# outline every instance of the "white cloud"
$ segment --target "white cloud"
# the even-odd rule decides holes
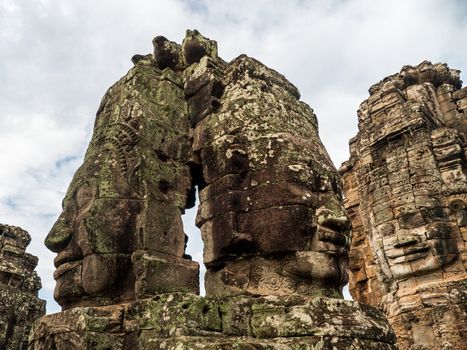
[[[31,233],[32,241],[29,250],[40,257],[38,271],[42,278],[45,293],[50,297],[50,293],[53,289],[53,254],[47,251],[43,245],[44,236],[50,228],[55,219],[60,208],[60,204],[69,179],[81,161],[87,138],[84,125],[73,125],[69,123],[60,124],[58,119],[53,119],[48,115],[38,114],[32,110],[28,115],[14,114],[0,119],[0,164],[4,164],[0,169],[0,215],[2,222],[23,227]]]
[[[180,42],[187,28],[197,28],[204,34],[218,41],[221,57],[229,60],[242,53],[255,57],[283,74],[301,90],[303,100],[313,107],[319,119],[321,136],[336,165],[347,158],[347,140],[355,135],[358,104],[367,97],[368,86],[408,64],[417,64],[425,59],[447,62],[450,66],[467,72],[467,53],[464,49],[467,32],[467,4],[461,1],[423,0],[399,0],[383,1],[361,0],[294,0],[288,1],[258,0],[198,1],[104,0],[98,1],[0,0],[0,156],[0,215],[2,222],[24,227],[31,233],[33,240],[29,250],[40,257],[39,271],[44,287],[41,295],[50,299],[52,288],[53,255],[43,247],[42,242],[60,210],[61,199],[74,171],[80,163],[90,135],[95,111],[106,89],[131,67],[130,59],[133,54],[151,52],[151,38],[159,34]],[[199,241],[191,254],[199,258],[202,250]]]

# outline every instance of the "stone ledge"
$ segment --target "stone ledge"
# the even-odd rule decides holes
[[[176,350],[207,349],[304,349],[395,349],[395,335],[382,314],[372,307],[345,300],[326,298],[313,298],[298,296],[279,297],[275,296],[255,297],[206,298],[192,294],[172,293],[159,295],[131,303],[100,307],[85,307],[71,309],[63,312],[45,316],[36,323],[30,338],[30,350],[60,349],[116,349],[120,350],[139,349],[172,349]]]

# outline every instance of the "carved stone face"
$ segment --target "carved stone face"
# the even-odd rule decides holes
[[[56,269],[54,276],[56,283],[54,297],[65,309],[73,306],[92,304],[93,299],[106,297],[110,300],[114,298],[123,299],[128,298],[133,292],[134,286],[131,269],[131,254],[135,250],[136,238],[136,219],[140,209],[140,201],[136,199],[128,199],[127,186],[120,187],[121,191],[113,191],[121,182],[117,170],[111,175],[106,175],[114,162],[112,152],[102,153],[97,157],[89,157],[75,175],[63,203],[63,210],[44,242],[48,248],[58,254],[54,261]],[[90,172],[98,175],[89,177]],[[105,299],[99,302],[106,303]]]
[[[316,117],[309,106],[300,102],[298,90],[281,76],[255,60],[243,55],[230,63],[226,71],[221,103],[211,115],[195,126],[193,148],[200,153],[205,185],[200,192],[200,208],[196,219],[204,240],[204,261],[208,269],[206,285],[208,295],[249,293],[257,295],[315,294],[320,293],[339,294],[347,279],[346,272],[349,222],[343,208],[339,177],[326,151],[319,138]],[[215,76],[217,70],[205,64],[209,76]],[[212,101],[210,94],[202,100]]]
[[[458,255],[456,239],[458,227],[454,218],[447,208],[437,207],[424,207],[403,215],[397,220],[379,226],[376,231],[377,236],[382,238],[384,255],[392,276],[397,280],[402,280],[413,276],[426,274],[439,270],[445,265],[453,261]]]
[[[248,227],[251,233],[244,242],[243,246],[236,245],[231,251],[239,254],[243,252],[244,257],[228,262],[220,269],[208,269],[206,276],[206,294],[213,296],[235,295],[246,293],[257,295],[288,295],[293,293],[307,295],[325,295],[331,297],[340,297],[341,288],[347,281],[347,268],[350,225],[342,204],[340,190],[336,183],[327,176],[317,175],[308,184],[321,183],[321,186],[306,187],[291,183],[284,183],[268,189],[267,193],[274,193],[268,195],[267,199],[292,204],[257,210],[249,211],[245,214],[249,219],[239,228]],[[218,230],[214,226],[212,231],[203,232],[207,248],[215,247],[215,242],[211,244],[210,237],[215,237],[214,232],[223,233],[227,230]],[[306,197],[306,205],[298,205],[293,202]],[[248,248],[257,250],[248,256]],[[256,200],[264,199],[256,192]],[[272,253],[266,254],[262,253],[267,249]],[[240,222],[244,219],[239,214]],[[319,168],[313,170],[319,173]],[[255,199],[252,193],[251,198]]]
[[[373,219],[368,226],[372,232],[372,242],[379,242],[380,247],[374,247],[382,266],[389,278],[398,281],[412,277],[430,274],[434,279],[443,277],[435,275],[444,271],[443,266],[451,263],[459,257],[458,244],[460,236],[459,214],[463,211],[455,209],[460,205],[451,205],[450,193],[463,193],[462,170],[457,170],[463,160],[453,161],[454,157],[460,153],[458,147],[450,147],[456,133],[447,129],[437,129],[431,133],[434,145],[422,144],[416,147],[407,147],[409,151],[394,150],[390,147],[384,150],[388,155],[378,157],[385,160],[384,166],[391,172],[386,183],[380,183],[377,194],[381,197],[384,193],[385,202],[382,206],[374,205],[372,210]],[[449,166],[444,169],[444,158],[448,158]],[[451,138],[443,138],[442,135],[449,135]],[[378,168],[373,172],[378,173],[382,168]],[[441,152],[448,149],[455,151]],[[378,220],[385,223],[378,224]]]
[[[164,44],[165,51],[160,53],[158,64],[167,69],[162,73],[151,56],[135,57],[135,66],[106,93],[97,112],[91,143],[87,150],[83,165],[77,170],[63,202],[63,211],[45,241],[47,247],[57,253],[55,277],[56,281],[55,298],[65,308],[81,305],[104,305],[128,300],[157,291],[197,289],[197,264],[183,258],[185,242],[181,215],[187,204],[187,198],[192,185],[188,160],[190,153],[189,121],[181,76],[169,68],[180,69],[178,54],[179,46],[162,38],[156,38],[156,44]],[[173,274],[161,273],[161,269],[169,269]]]
[[[315,217],[317,228],[312,240],[311,251],[323,254],[322,272],[315,271],[310,274],[313,279],[319,278],[333,280],[339,280],[343,284],[347,282],[347,256],[350,239],[349,235],[350,231],[350,222],[342,203],[342,196],[340,190],[336,184],[332,184],[327,177],[321,176],[320,191],[318,195],[319,199],[315,213]],[[327,274],[322,274],[326,269],[330,269]]]

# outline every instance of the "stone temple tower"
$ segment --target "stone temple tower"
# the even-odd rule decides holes
[[[467,87],[462,88],[458,70],[451,69],[445,64],[433,64],[426,61],[414,67],[406,66],[397,74],[387,77],[370,88],[370,97],[361,104],[358,111],[359,133],[350,142],[350,159],[339,169],[344,178],[345,204],[353,226],[353,234],[350,252],[350,291],[355,300],[381,307],[396,332],[400,349],[465,349],[467,340],[467,170]]]
[[[340,178],[319,138],[317,119],[311,108],[301,100],[298,90],[280,74],[244,54],[228,63],[218,57],[216,42],[206,38],[196,31],[188,31],[181,45],[159,36],[154,39],[154,54],[133,56],[134,67],[106,93],[98,110],[92,139],[83,163],[74,176],[63,203],[63,211],[45,240],[46,247],[57,253],[55,297],[65,311],[43,317],[37,324],[31,339],[31,349],[217,349],[394,349],[395,336],[382,314],[372,307],[342,299],[342,287],[347,281],[347,272],[350,223],[343,206]],[[204,240],[204,263],[206,267],[206,297],[199,297],[198,264],[185,254],[186,240],[181,220],[184,210],[194,205],[195,186],[200,200],[196,222]]]
[[[18,227],[8,225],[0,224],[0,349],[5,350],[23,350],[27,349],[29,333],[33,323],[40,317],[45,314],[45,302],[38,298],[38,291],[41,287],[40,279],[34,270],[38,261],[37,257],[25,252],[31,238],[27,232]]]

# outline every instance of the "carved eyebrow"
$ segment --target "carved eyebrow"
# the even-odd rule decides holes
[[[70,200],[70,198],[74,198],[78,187],[74,186],[73,187],[69,187],[62,201],[62,210],[64,210]]]

